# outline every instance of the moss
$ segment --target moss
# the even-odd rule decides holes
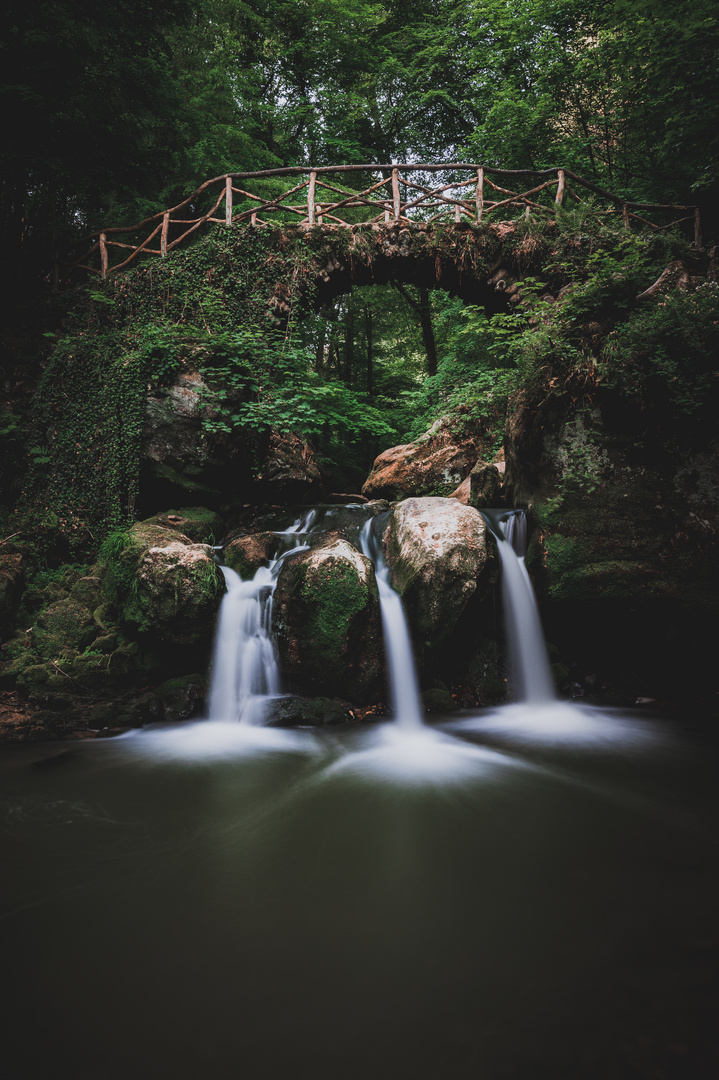
[[[367,604],[367,591],[354,567],[345,561],[329,560],[323,563],[320,574],[306,575],[300,593],[308,606],[309,616],[308,633],[323,662],[333,667],[339,664],[346,647],[346,641],[350,625],[355,617]]]
[[[42,658],[51,659],[58,655],[63,646],[83,651],[93,641],[97,634],[97,629],[91,613],[85,606],[70,598],[52,605],[44,610],[38,617],[32,633],[33,646]]]

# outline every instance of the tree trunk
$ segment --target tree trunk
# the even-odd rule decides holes
[[[366,357],[366,390],[369,397],[374,396],[372,338],[372,313],[369,304],[365,304],[365,321],[366,343],[367,348]]]
[[[344,369],[344,380],[349,388],[352,384],[352,380],[354,336],[354,312],[352,296],[350,293],[347,298],[348,303],[346,320],[345,325]]]
[[[437,354],[432,322],[429,292],[425,287],[419,287],[419,311],[422,334],[427,358],[427,372],[429,376],[437,375]]]

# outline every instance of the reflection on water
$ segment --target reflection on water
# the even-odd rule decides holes
[[[555,705],[532,726],[525,708],[492,710],[413,733],[382,727],[285,732],[208,722],[147,730],[104,742],[18,748],[0,760],[4,983],[6,988],[3,1078],[97,1080],[226,1078],[341,1080],[625,1080],[664,1076],[672,1080],[715,1080],[719,1070],[715,1031],[718,861],[712,832],[717,820],[712,751],[695,752],[651,722],[614,712]]]

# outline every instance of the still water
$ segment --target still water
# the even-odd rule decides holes
[[[288,732],[211,722],[147,729],[114,739],[7,749],[1,758],[3,1077],[7,1080],[125,1080],[129,1078],[282,1080],[291,1076],[316,1080],[608,1080],[650,1077],[713,1080],[719,1075],[717,1027],[719,940],[716,757],[707,742],[644,716],[552,704],[543,709],[518,706],[456,717],[435,727],[402,732],[391,726]]]

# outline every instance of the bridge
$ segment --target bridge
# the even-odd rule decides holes
[[[257,227],[294,225],[310,229],[362,229],[394,224],[404,226],[448,224],[478,226],[489,221],[508,221],[523,215],[540,220],[555,217],[570,205],[585,204],[587,213],[608,219],[619,217],[628,229],[633,221],[658,232],[689,221],[693,223],[694,247],[702,247],[700,206],[696,205],[639,203],[612,192],[564,168],[506,170],[469,163],[391,164],[351,164],[321,167],[295,166],[252,172],[227,173],[204,182],[183,201],[132,226],[107,227],[92,234],[93,244],[72,266],[105,277],[128,267],[142,255],[164,257],[208,226],[246,224]]]

